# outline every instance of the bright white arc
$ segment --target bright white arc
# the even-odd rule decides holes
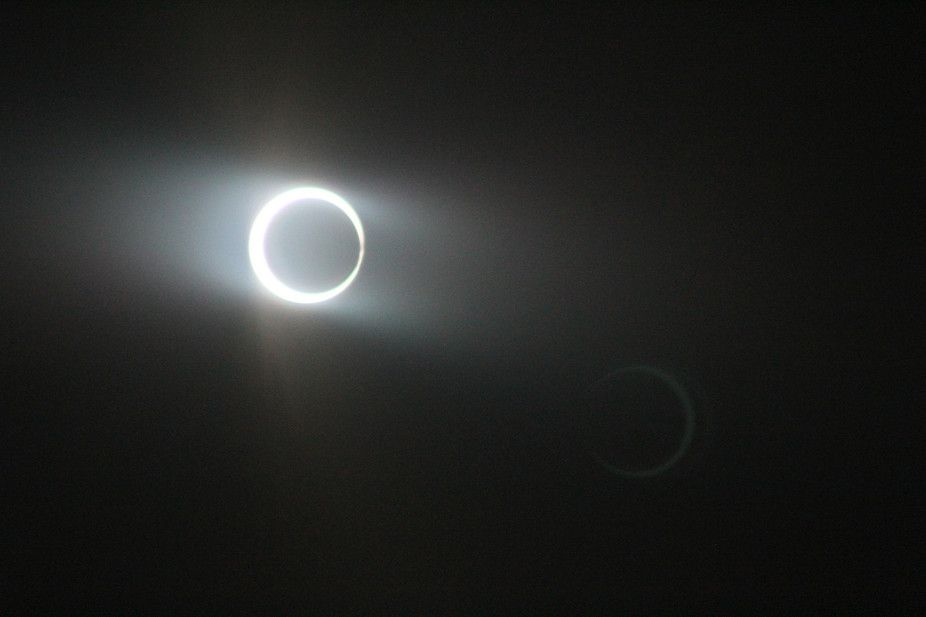
[[[252,225],[249,238],[249,256],[252,267],[259,281],[272,293],[283,300],[300,304],[318,303],[331,299],[345,290],[357,276],[364,256],[365,237],[361,221],[354,209],[345,199],[328,190],[315,187],[302,187],[289,190],[273,198],[259,211]],[[266,235],[276,216],[289,206],[304,201],[323,201],[336,207],[344,213],[353,225],[359,241],[359,250],[356,264],[351,272],[337,285],[327,290],[314,292],[296,290],[288,286],[278,279],[268,263],[265,248]]]

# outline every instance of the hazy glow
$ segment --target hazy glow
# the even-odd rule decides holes
[[[258,213],[252,225],[249,238],[249,256],[252,267],[258,279],[271,293],[284,300],[301,304],[316,303],[331,299],[342,292],[351,284],[358,274],[364,254],[365,238],[361,222],[356,212],[348,202],[338,195],[325,189],[314,187],[300,187],[285,192],[271,199]],[[356,232],[359,242],[359,250],[356,265],[343,281],[330,289],[314,292],[296,290],[288,286],[278,279],[270,267],[267,259],[264,245],[267,232],[275,217],[288,206],[300,202],[310,200],[323,201],[338,208],[348,217]]]

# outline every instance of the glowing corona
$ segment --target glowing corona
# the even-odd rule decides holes
[[[319,303],[330,299],[341,293],[351,284],[358,274],[364,255],[365,237],[361,221],[354,209],[347,201],[338,195],[325,189],[314,187],[299,187],[287,191],[273,198],[259,211],[252,225],[249,238],[249,254],[251,265],[257,278],[271,293],[284,300],[294,303],[302,304]],[[287,207],[303,201],[322,201],[334,206],[343,212],[353,225],[359,241],[359,249],[356,263],[352,271],[337,285],[329,289],[321,291],[302,291],[291,288],[278,279],[270,267],[265,250],[265,239],[269,228],[276,216]]]

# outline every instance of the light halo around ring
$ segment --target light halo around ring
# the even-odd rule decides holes
[[[365,234],[359,217],[351,205],[344,199],[332,191],[317,187],[298,187],[286,191],[271,199],[258,213],[251,226],[248,246],[251,265],[258,280],[274,295],[289,302],[300,304],[309,304],[322,302],[331,299],[344,291],[353,281],[359,272],[365,249]],[[354,228],[359,242],[359,248],[357,261],[352,271],[337,285],[326,290],[316,292],[302,291],[290,287],[281,281],[273,272],[268,262],[264,244],[269,228],[276,216],[286,208],[296,203],[310,200],[323,201],[338,208],[347,216]]]

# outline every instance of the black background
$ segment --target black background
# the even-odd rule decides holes
[[[889,613],[922,610],[922,554],[915,523],[922,514],[922,319],[914,288],[923,276],[916,211],[923,201],[922,10],[914,4],[729,9],[699,4],[576,10],[430,4],[400,7],[223,3],[172,8],[3,7],[2,23],[0,385],[0,613],[99,614],[103,611],[278,614],[399,613],[735,614],[791,611]],[[324,307],[293,309],[260,292],[246,264],[247,226],[256,209],[277,190],[312,182],[339,191],[355,205],[367,228],[367,259],[353,287]],[[591,384],[615,368],[654,365],[683,381],[698,410],[693,446],[675,467],[654,478],[620,478],[598,465],[583,446],[579,407]]]

